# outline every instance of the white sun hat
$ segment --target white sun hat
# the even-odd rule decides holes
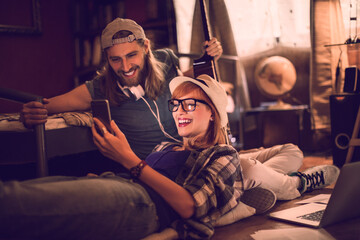
[[[194,79],[189,77],[184,76],[180,76],[173,78],[169,84],[171,94],[178,86],[184,82],[191,82],[195,84],[201,88],[208,96],[211,100],[216,108],[220,116],[221,124],[222,127],[227,127],[228,121],[228,117],[226,109],[228,100],[226,92],[222,85],[217,81],[207,75],[203,74]]]

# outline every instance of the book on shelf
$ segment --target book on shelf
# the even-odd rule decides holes
[[[101,62],[101,43],[100,36],[96,36],[93,41],[93,45],[92,60],[92,65],[94,66],[98,66]]]
[[[83,58],[83,66],[85,67],[90,66],[91,56],[91,44],[89,40],[87,39],[83,41],[83,45],[84,51],[83,56],[82,60]]]

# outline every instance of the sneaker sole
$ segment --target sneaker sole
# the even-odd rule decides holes
[[[246,204],[247,205],[252,207],[256,209],[256,214],[262,214],[266,212],[272,208],[275,204],[276,200],[276,196],[274,192],[268,189],[257,187],[244,191],[244,192],[240,199],[240,201]]]

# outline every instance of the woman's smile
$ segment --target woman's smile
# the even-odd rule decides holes
[[[185,118],[180,118],[178,119],[179,127],[185,127],[191,123],[192,121],[191,119]]]

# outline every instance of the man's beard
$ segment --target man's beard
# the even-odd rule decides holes
[[[122,74],[116,74],[118,78],[118,80],[121,84],[123,86],[129,86],[127,87],[135,86],[140,85],[138,84],[144,85],[146,79],[148,74],[148,72],[145,56],[144,58],[144,65],[143,69],[140,70],[140,67],[137,65],[133,67],[129,70],[129,72],[133,70],[134,70],[138,71],[138,75],[136,79],[133,79],[129,80],[125,78],[123,78]]]

